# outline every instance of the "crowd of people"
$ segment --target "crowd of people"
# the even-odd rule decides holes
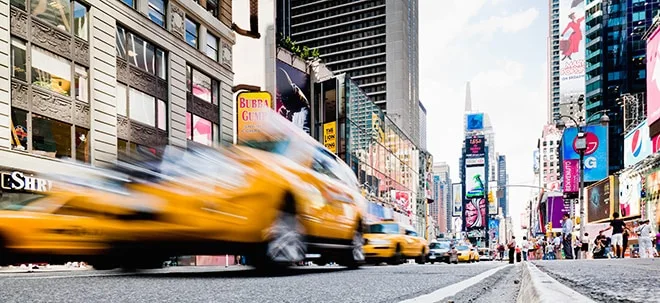
[[[624,258],[630,248],[629,257],[649,258],[660,257],[660,232],[655,234],[648,220],[641,220],[634,223],[634,228],[628,228],[617,212],[613,214],[613,218],[607,228],[600,230],[597,236],[592,240],[587,232],[581,240],[573,231],[573,223],[568,214],[564,214],[562,222],[562,232],[529,238],[523,236],[522,241],[517,241],[514,236],[506,243],[498,243],[497,248],[497,254],[496,258],[503,261],[508,250],[508,259],[510,263],[533,260],[582,259],[592,258],[596,259],[613,258]],[[629,238],[634,233],[638,237],[638,249],[633,250],[629,242]],[[611,236],[607,236],[606,232],[612,230]]]

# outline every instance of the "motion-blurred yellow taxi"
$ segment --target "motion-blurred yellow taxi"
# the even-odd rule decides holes
[[[382,262],[386,262],[393,265],[400,264],[407,259],[415,259],[416,263],[423,264],[426,262],[426,256],[429,250],[426,240],[418,236],[413,228],[390,220],[384,221],[368,225],[367,231],[364,236],[366,240],[364,250],[367,262],[375,264]]]
[[[243,139],[238,146],[227,146],[221,150],[193,145],[184,150],[168,146],[161,157],[148,165],[148,161],[121,164],[118,170],[135,177],[136,182],[128,186],[132,191],[147,194],[159,203],[152,223],[125,224],[131,254],[135,258],[163,260],[170,256],[202,254],[214,255],[223,254],[245,255],[252,265],[266,268],[303,261],[307,255],[321,255],[322,259],[355,268],[364,261],[363,246],[363,216],[366,205],[354,173],[343,161],[323,146],[279,116],[270,116],[269,128]],[[123,249],[124,254],[114,257],[119,259],[128,253]]]

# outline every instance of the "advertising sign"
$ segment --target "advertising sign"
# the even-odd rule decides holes
[[[660,39],[658,34],[660,31],[660,27],[658,27],[647,40],[646,57],[646,85],[647,89],[646,93],[647,105],[647,121],[649,125],[654,124],[660,117],[660,65],[657,64],[660,53]]]
[[[533,165],[534,173],[539,173],[540,157],[540,155],[539,150],[535,150],[533,153]]]
[[[468,158],[466,159],[465,160],[465,165],[470,166],[481,165],[485,165],[485,158]]]
[[[237,95],[237,138],[239,141],[242,136],[246,136],[250,134],[258,133],[260,127],[263,127],[263,121],[267,118],[266,116],[267,112],[272,111],[272,96],[267,92],[244,92]]]
[[[643,122],[625,136],[624,143],[624,164],[626,167],[631,166],[639,162],[651,154],[652,148],[652,144],[649,135],[649,128],[645,119]]]
[[[587,126],[585,135],[587,143],[587,147],[584,153],[584,182],[593,182],[601,180],[608,176],[608,154],[607,127],[594,125]],[[579,155],[575,146],[578,130],[576,127],[565,129],[562,139],[562,151],[564,160],[579,159]]]
[[[452,216],[455,217],[459,217],[462,215],[462,211],[463,207],[462,206],[463,202],[462,193],[462,184],[460,183],[453,183],[452,186],[453,199],[452,202]]]
[[[465,158],[484,158],[485,154],[485,138],[482,134],[477,136],[470,136],[466,137],[465,142],[466,149],[465,154]]]
[[[615,177],[611,176],[592,185],[587,188],[587,193],[585,198],[587,199],[587,223],[596,223],[609,220],[612,214],[615,210],[616,200],[618,194],[614,195],[615,190],[613,182],[614,178]]]
[[[467,114],[467,119],[466,117],[467,122],[466,129],[468,131],[482,130],[484,126],[483,125],[483,113],[475,113],[473,114]]]
[[[657,153],[659,150],[660,152],[660,134],[659,134],[652,138],[652,153]]]
[[[485,166],[473,166],[471,167],[465,167],[465,174],[466,198],[485,197],[485,186],[484,182],[485,178]]]
[[[324,123],[323,127],[324,141],[324,146],[334,153],[337,153],[336,142],[337,144],[336,128],[337,124],[336,121],[332,121],[334,122],[330,122]]]
[[[490,243],[497,243],[499,239],[499,223],[500,223],[499,219],[490,219],[488,225],[488,230],[490,241]]]
[[[585,43],[584,39],[585,25],[585,0],[560,0],[559,15],[559,26],[561,31],[559,39],[560,57],[561,57],[559,69],[560,81],[560,99],[561,103],[574,102],[578,100],[579,96],[585,94]]]
[[[485,227],[485,225],[487,218],[487,202],[485,198],[481,197],[482,198],[478,198],[466,199],[464,207],[464,218],[467,229],[481,228]]]
[[[619,206],[618,211],[623,218],[640,215],[641,190],[642,188],[642,178],[638,176],[629,176],[621,175],[619,178]]]
[[[276,84],[277,86],[275,110],[280,114],[309,134],[311,121],[310,112],[310,76],[303,72],[277,59],[276,66]]]
[[[51,180],[35,177],[35,176],[18,171],[11,172],[4,172],[0,173],[0,194],[5,191],[10,192],[47,192],[51,190],[53,186],[53,181]]]
[[[577,193],[579,190],[579,159],[572,159],[568,160],[563,160],[563,193]]]
[[[497,183],[493,182],[489,184],[489,191],[487,196],[488,198],[488,214],[491,215],[497,215],[498,213],[498,205],[497,201],[496,192],[498,188]]]
[[[552,197],[548,197],[546,206],[547,210],[547,216],[548,222],[551,222],[553,229],[561,229],[562,224],[563,214],[568,213],[570,214],[570,200],[565,200],[560,196],[554,196]]]
[[[412,213],[412,209],[411,198],[410,192],[405,191],[393,190],[391,192],[391,196],[392,202],[409,215]]]

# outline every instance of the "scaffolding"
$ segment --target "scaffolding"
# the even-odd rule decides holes
[[[646,106],[645,93],[638,93],[630,94],[622,94],[618,101],[620,106],[622,106],[624,115],[623,128],[623,133],[626,134],[643,122],[646,117]]]

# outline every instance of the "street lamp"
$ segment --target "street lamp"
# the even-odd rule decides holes
[[[586,125],[583,123],[578,123],[573,117],[567,116],[561,116],[560,118],[556,123],[557,130],[564,131],[566,124],[560,119],[562,118],[567,118],[573,121],[578,128],[578,134],[575,143],[575,147],[579,155],[579,183],[578,200],[580,204],[580,235],[578,241],[582,241],[585,232],[584,228],[585,222],[585,209],[584,200],[582,196],[584,188],[584,155],[587,147],[586,136]],[[605,110],[594,113],[591,117],[602,112],[603,114],[599,120],[600,124],[605,127],[608,127],[610,119]],[[571,202],[571,215],[574,211],[574,204]],[[582,117],[580,117],[580,121],[582,122]]]

